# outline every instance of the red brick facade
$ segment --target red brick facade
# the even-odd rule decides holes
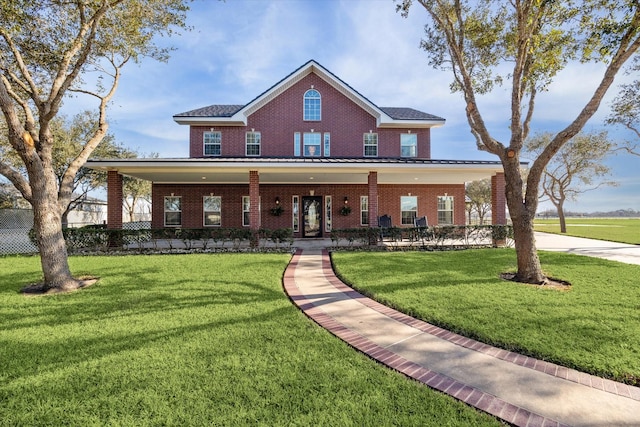
[[[491,181],[492,189],[492,224],[498,224],[502,225],[507,224],[506,215],[506,205],[505,182],[504,173],[498,173],[492,177]]]
[[[248,117],[247,126],[190,126],[190,157],[203,157],[203,134],[213,129],[221,134],[221,157],[244,157],[246,132],[253,130],[261,133],[261,156],[294,156],[294,132],[302,134],[312,132],[330,135],[330,157],[364,157],[364,134],[370,131],[378,134],[378,157],[400,157],[400,134],[409,133],[417,134],[418,148],[418,158],[430,159],[430,128],[377,129],[375,118],[315,74],[310,74]],[[303,121],[303,99],[305,92],[312,87],[321,93],[322,112],[320,121]]]
[[[261,227],[270,229],[292,227],[293,196],[303,197],[312,195],[324,197],[331,196],[332,204],[331,219],[333,228],[348,228],[362,226],[360,219],[360,197],[378,193],[377,201],[369,198],[369,208],[370,226],[377,226],[377,217],[386,214],[392,217],[393,225],[400,226],[401,218],[400,196],[417,196],[418,204],[417,216],[427,216],[430,225],[436,225],[438,221],[438,196],[454,196],[454,223],[465,224],[465,196],[464,185],[415,185],[410,188],[402,185],[375,185],[371,187],[367,185],[260,185],[259,190]],[[203,197],[213,195],[221,197],[222,202],[221,227],[242,227],[242,197],[250,195],[249,185],[190,185],[154,184],[152,206],[163,207],[164,197],[173,195],[182,197],[182,228],[202,228],[204,221],[203,208]],[[152,226],[156,228],[164,227],[164,210],[154,208]],[[284,212],[279,216],[274,216],[269,212],[274,206],[277,197]],[[339,214],[346,197],[352,210],[350,214],[346,216]],[[327,236],[325,218],[323,217],[323,235]],[[300,211],[298,221],[302,222]]]
[[[469,162],[431,161],[431,127],[443,125],[444,119],[407,108],[385,109],[376,106],[317,64],[311,61],[244,107],[216,105],[173,116],[176,122],[190,126],[189,160],[175,162],[181,164],[177,170],[170,159],[159,167],[152,189],[152,228],[169,227],[199,228],[205,226],[203,197],[217,196],[221,197],[220,227],[294,228],[294,197],[298,204],[296,237],[318,235],[316,228],[312,233],[302,227],[306,220],[303,203],[313,207],[314,218],[320,218],[321,235],[327,237],[330,229],[366,226],[378,227],[378,216],[391,215],[393,225],[401,226],[401,197],[417,197],[417,217],[426,216],[430,225],[438,225],[438,201],[440,197],[453,197],[453,212],[443,211],[443,218],[450,216],[454,224],[465,224],[465,191],[462,174],[469,167],[481,168]],[[109,228],[117,228],[122,226],[122,175],[109,171]],[[494,198],[494,223],[505,223],[504,175],[493,178]],[[304,95],[310,88],[318,91],[321,99],[320,120],[304,121]],[[320,134],[320,157],[304,158],[304,133]],[[213,131],[221,134],[219,156],[204,156],[204,133]],[[246,132],[260,132],[260,155],[253,158],[246,155]],[[401,135],[415,135],[418,151],[410,158],[402,158]],[[181,211],[170,215],[172,224],[165,224],[165,197],[179,197]],[[364,134],[377,133],[377,156],[364,157]],[[142,167],[154,168],[164,159],[149,159]],[[361,197],[367,197],[368,207],[365,216],[361,211]],[[283,211],[280,215],[271,214],[277,199]],[[243,213],[243,197],[250,197],[250,209]],[[208,214],[208,221],[218,223],[218,211]],[[330,139],[330,154],[325,149],[325,135]],[[344,216],[341,211],[347,205],[352,210]],[[295,135],[299,135],[299,153],[296,149]],[[445,180],[437,173],[447,173],[450,179]],[[368,224],[363,224],[362,217],[368,218]]]
[[[123,209],[122,205],[123,195],[123,189],[122,185],[123,181],[123,177],[116,171],[110,170],[107,174],[107,191],[108,195],[107,216],[107,227],[111,229],[121,229],[123,220]]]

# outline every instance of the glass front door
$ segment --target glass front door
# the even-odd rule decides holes
[[[304,220],[303,229],[303,237],[322,237],[322,197],[302,197],[303,207],[303,216]]]

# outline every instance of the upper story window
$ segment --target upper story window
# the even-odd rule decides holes
[[[310,89],[305,92],[304,97],[304,121],[321,121],[321,98],[320,93],[314,89]]]
[[[246,133],[246,156],[260,156],[261,134],[260,132],[251,131]]]
[[[330,156],[330,133],[324,133],[324,156],[326,157]]]
[[[304,133],[303,138],[304,152],[304,156],[309,157],[317,157],[321,156],[321,133]]]
[[[204,146],[204,156],[221,156],[221,132],[216,132],[210,131],[212,132],[204,132],[203,136]]]
[[[377,157],[378,153],[378,135],[375,133],[364,133],[364,157]]]
[[[401,157],[417,157],[417,134],[401,134]]]

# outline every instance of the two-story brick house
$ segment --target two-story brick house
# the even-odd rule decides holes
[[[318,63],[311,60],[245,105],[214,105],[174,115],[177,124],[189,126],[189,159],[156,159],[90,160],[89,167],[108,171],[109,228],[121,228],[122,175],[127,175],[152,181],[152,228],[173,227],[196,228],[206,227],[293,228],[296,237],[326,237],[332,228],[377,227],[379,216],[390,215],[394,225],[412,226],[416,217],[427,216],[429,224],[465,224],[465,182],[493,176],[494,189],[494,223],[505,223],[502,167],[499,162],[431,159],[431,129],[445,124],[443,118],[409,108],[378,107]]]

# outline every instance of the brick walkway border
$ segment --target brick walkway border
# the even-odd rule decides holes
[[[509,403],[497,397],[414,363],[352,331],[338,322],[308,300],[300,291],[295,282],[294,275],[302,250],[297,250],[284,274],[283,282],[285,291],[293,302],[309,317],[321,326],[353,347],[375,360],[395,370],[432,388],[452,396],[459,400],[517,426],[527,427],[540,426],[567,426],[558,422]],[[334,275],[328,250],[322,249],[322,268],[325,279],[338,290],[362,304],[397,321],[458,345],[512,363],[587,386],[640,401],[640,388],[631,386],[594,376],[561,366],[494,347],[459,335],[417,319],[413,318],[381,304],[367,297],[347,286]]]

